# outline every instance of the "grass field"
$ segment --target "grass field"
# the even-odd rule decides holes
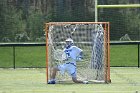
[[[140,91],[140,69],[135,67],[111,67],[111,79],[112,83],[110,84],[73,84],[75,83],[69,84],[62,84],[48,85],[46,84],[46,80],[45,69],[41,68],[35,69],[7,69],[0,69],[0,93],[139,93]],[[16,47],[16,60],[15,58],[16,63],[16,67],[45,67],[45,47]],[[110,52],[111,66],[137,66],[137,55],[137,46],[135,45],[124,45],[118,46],[120,45],[114,45],[116,46],[111,46]],[[0,47],[0,67],[13,67],[13,52],[12,47]]]
[[[140,70],[139,68],[129,67],[122,68],[116,67],[112,67],[111,70],[111,79],[112,83],[110,84],[73,84],[75,83],[69,84],[62,84],[48,85],[46,84],[46,80],[45,69],[6,69],[0,69],[0,93],[140,93]]]

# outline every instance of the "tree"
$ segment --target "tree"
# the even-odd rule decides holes
[[[1,32],[0,36],[0,40],[2,40],[2,38],[6,37],[10,39],[12,41],[14,41],[14,36],[15,38],[16,33],[21,32],[24,30],[24,23],[21,19],[21,15],[22,13],[21,11],[17,11],[15,7],[11,4],[9,3],[12,3],[7,1],[9,0],[1,0],[0,7],[1,7],[0,10],[1,8],[0,13],[1,11],[0,16],[0,34]]]

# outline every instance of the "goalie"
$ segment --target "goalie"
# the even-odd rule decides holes
[[[69,38],[65,40],[66,44],[66,45],[63,51],[64,51],[65,57],[64,59],[63,57],[63,61],[66,63],[56,66],[57,67],[53,67],[51,75],[51,79],[49,80],[48,84],[55,84],[56,82],[55,77],[57,73],[57,71],[60,71],[62,75],[65,71],[67,71],[70,76],[72,77],[72,81],[76,83],[80,83],[87,84],[88,82],[89,81],[85,81],[77,80],[77,76],[76,73],[77,75],[76,66],[76,61],[80,61],[83,57],[83,53],[81,52],[84,51],[76,46],[74,46],[73,41],[71,38]]]

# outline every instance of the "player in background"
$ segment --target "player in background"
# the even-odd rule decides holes
[[[51,79],[49,80],[48,84],[55,84],[56,82],[55,77],[57,73],[57,71],[60,71],[61,75],[62,73],[63,75],[66,70],[71,77],[72,77],[72,81],[76,83],[80,83],[87,84],[88,82],[89,81],[85,81],[77,80],[77,74],[76,67],[77,69],[76,65],[76,61],[80,61],[83,57],[83,52],[81,51],[84,51],[76,46],[74,46],[73,41],[71,38],[69,38],[65,40],[66,44],[65,48],[63,49],[65,50],[63,50],[66,55],[66,57],[63,61],[66,63],[62,64],[61,64],[55,67],[53,67],[51,75]]]

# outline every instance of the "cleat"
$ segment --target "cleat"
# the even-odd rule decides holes
[[[55,84],[57,82],[53,81],[49,81],[48,84]]]
[[[83,84],[88,84],[88,81],[83,81]]]

